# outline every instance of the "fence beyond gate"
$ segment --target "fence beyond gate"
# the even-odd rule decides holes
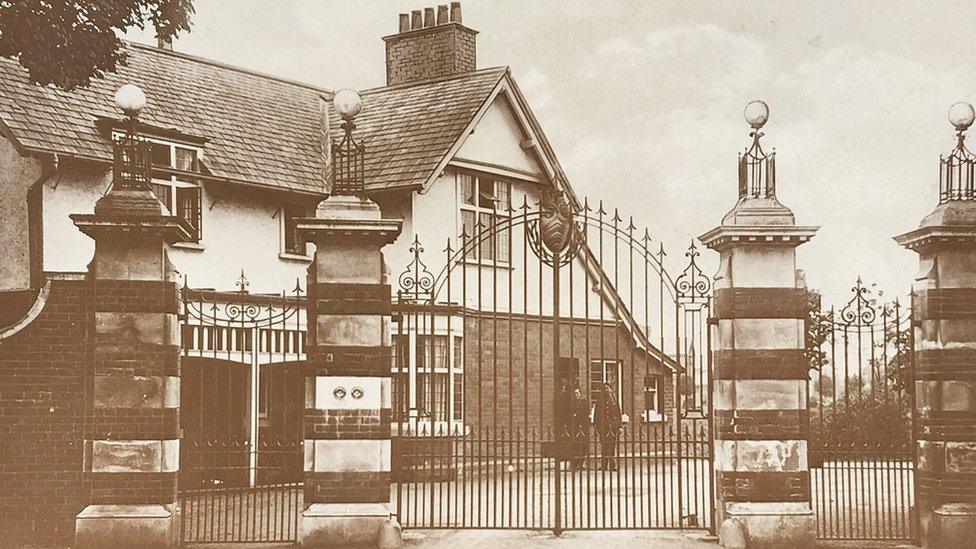
[[[520,208],[511,207],[512,187],[471,176],[462,181],[468,206],[461,208],[464,228],[459,239],[448,239],[444,248],[425,255],[420,239],[413,241],[411,266],[400,275],[393,340],[393,506],[404,528],[520,528],[533,529],[710,528],[714,527],[708,321],[711,283],[698,269],[694,245],[687,253],[687,268],[676,277],[667,272],[663,247],[618,214],[555,195],[544,195],[538,208],[524,197]],[[436,265],[434,275],[425,264]],[[477,188],[497,184],[504,188]]]
[[[906,307],[897,300],[886,304],[858,279],[851,300],[840,310],[814,310],[808,322],[807,354],[813,369],[809,386],[809,400],[811,433],[809,446],[812,504],[817,520],[817,536],[823,539],[850,540],[914,540],[916,535],[916,518],[913,514],[915,488],[914,470],[915,462],[912,438],[914,408],[912,378],[913,356],[913,334],[910,302]]]

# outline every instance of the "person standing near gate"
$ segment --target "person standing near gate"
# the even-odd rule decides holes
[[[572,433],[574,440],[574,449],[571,464],[571,469],[585,469],[588,454],[589,434],[589,429],[591,410],[589,403],[583,396],[579,388],[576,388],[574,392],[573,409],[573,429]]]
[[[617,449],[619,434],[622,423],[622,416],[620,407],[617,402],[609,383],[605,383],[597,398],[594,413],[594,421],[600,441],[601,449],[601,461],[600,468],[613,471],[617,470]]]

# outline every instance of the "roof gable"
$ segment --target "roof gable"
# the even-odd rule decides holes
[[[215,177],[263,186],[318,193],[325,193],[326,157],[324,151],[326,124],[324,100],[331,97],[331,92],[173,52],[135,44],[127,44],[128,62],[117,71],[93,80],[90,86],[67,92],[53,87],[30,84],[25,70],[15,60],[0,58],[0,120],[19,147],[32,151],[56,153],[94,160],[111,161],[111,143],[95,123],[100,119],[118,119],[120,115],[114,105],[114,91],[125,82],[141,86],[147,96],[147,106],[139,119],[150,125],[206,139],[204,169]]]

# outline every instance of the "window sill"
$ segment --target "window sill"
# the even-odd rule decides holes
[[[642,415],[642,421],[646,423],[663,423],[667,420],[666,416],[659,412],[653,411],[645,411]]]
[[[293,253],[283,252],[278,254],[279,259],[290,261],[302,262],[307,263],[313,261],[313,256],[309,255],[295,254]]]
[[[179,242],[173,244],[172,247],[179,249],[190,251],[202,251],[206,248],[199,242]]]

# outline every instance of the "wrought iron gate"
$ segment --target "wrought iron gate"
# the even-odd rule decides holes
[[[409,528],[485,528],[576,529],[714,527],[713,503],[709,333],[710,283],[697,267],[695,245],[687,251],[687,268],[675,278],[666,271],[664,248],[615,212],[547,194],[538,206],[523,197],[521,207],[511,208],[509,189],[485,194],[474,177],[462,181],[471,197],[491,194],[489,205],[462,211],[463,230],[459,239],[448,239],[441,253],[426,254],[418,237],[411,248],[412,264],[399,276],[392,370],[394,509],[402,526]],[[438,264],[433,275],[425,263]]]
[[[181,425],[183,429],[179,491],[180,537],[182,542],[288,542],[297,540],[298,517],[303,507],[303,463],[304,371],[306,327],[305,300],[299,284],[290,295],[249,294],[247,277],[241,272],[236,293],[189,289],[185,283],[182,292],[182,348]]]
[[[858,279],[851,300],[840,310],[813,310],[809,320],[807,353],[812,367],[809,386],[811,430],[809,451],[812,505],[816,516],[818,537],[825,539],[860,540],[913,540],[916,536],[916,518],[913,514],[915,487],[915,454],[912,439],[914,407],[913,374],[913,333],[910,307],[905,307],[897,299],[886,304]]]

